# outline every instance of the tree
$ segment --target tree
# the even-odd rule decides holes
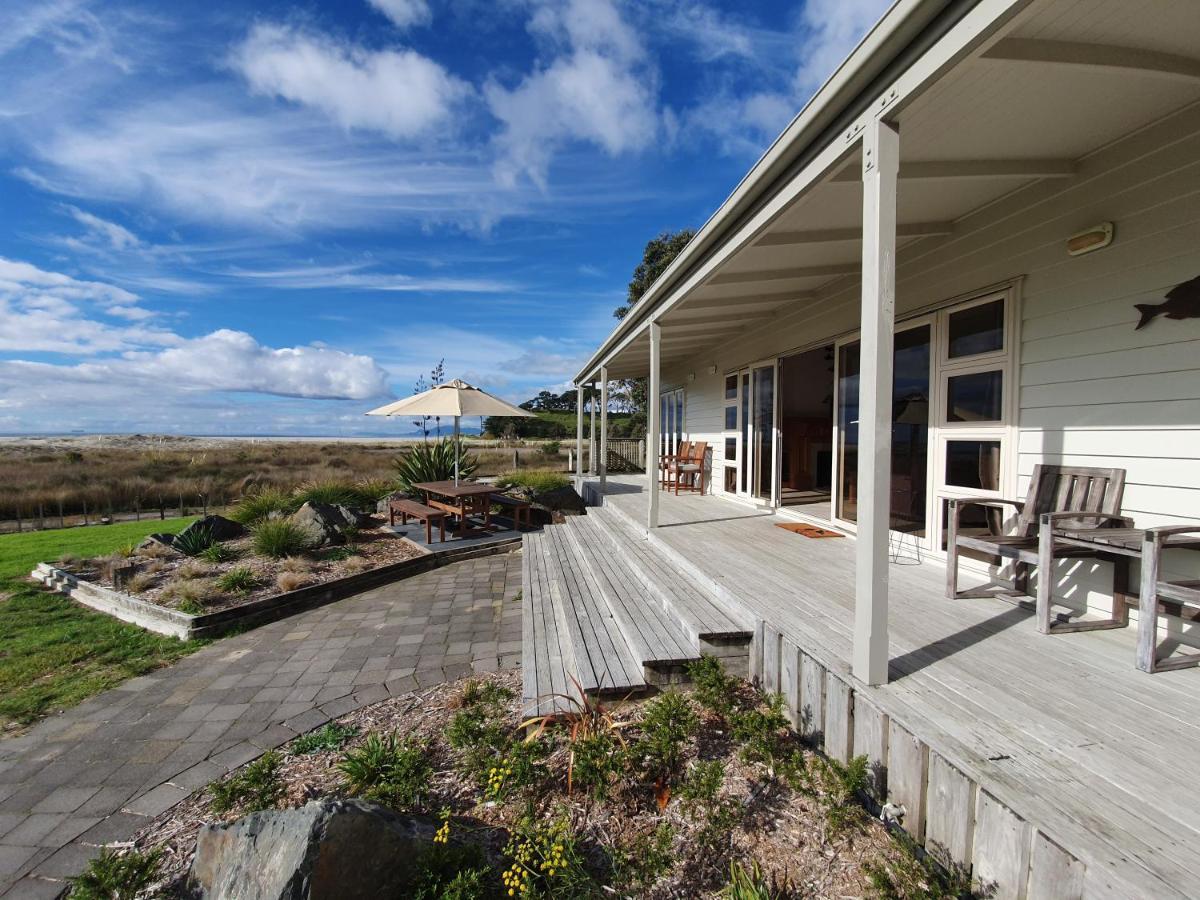
[[[430,378],[430,383],[431,387],[437,387],[443,383],[445,374],[444,365],[444,357],[438,363],[431,371]],[[441,435],[440,430],[440,416],[435,416],[435,425],[438,438],[440,439]]]
[[[622,320],[650,287],[663,273],[695,235],[695,230],[685,228],[675,232],[665,231],[650,240],[645,246],[642,260],[635,269],[627,288],[627,302],[614,310],[614,316]]]
[[[638,264],[628,285],[626,303],[614,309],[614,316],[622,320],[693,238],[696,232],[686,228],[675,232],[665,231],[650,240],[645,246],[642,261]],[[646,378],[619,380],[614,392],[625,409],[631,413],[630,434],[644,430],[648,387]]]
[[[420,416],[411,421],[415,428],[419,429],[422,435],[423,439],[427,441],[429,431],[428,426],[429,416]],[[416,395],[424,392],[429,388],[423,375],[418,377],[414,385],[413,394]]]

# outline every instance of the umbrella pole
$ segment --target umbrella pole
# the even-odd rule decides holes
[[[454,416],[454,438],[455,460],[455,485],[459,485],[459,460],[461,449],[459,433],[459,416]]]

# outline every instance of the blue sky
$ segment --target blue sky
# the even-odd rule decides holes
[[[444,356],[448,377],[463,377],[517,402],[563,383],[608,329],[645,241],[663,228],[698,227],[888,5],[886,0],[810,0],[803,4],[587,0],[345,0],[341,2],[165,3],[6,0],[0,6],[0,265],[0,433],[72,430],[255,434],[352,434],[381,428],[361,413],[389,397],[411,393],[414,380]]]

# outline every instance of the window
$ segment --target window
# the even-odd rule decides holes
[[[946,442],[945,485],[982,491],[998,491],[1000,487],[1000,465],[1001,444],[1000,440],[952,440]]]
[[[738,375],[731,375],[725,377],[725,400],[737,400],[738,380]]]
[[[676,453],[680,442],[683,438],[685,433],[684,424],[685,413],[683,388],[661,393],[660,398],[660,449],[663,455],[671,455]]]
[[[1000,422],[1003,417],[1003,372],[999,370],[986,371],[952,376],[947,379],[946,400],[946,422]]]
[[[948,317],[948,358],[955,359],[1002,351],[1005,345],[1005,331],[1004,327],[1005,299],[997,299],[989,302],[978,304],[950,313]]]
[[[726,462],[734,462],[737,458],[737,441],[736,437],[725,437],[725,444],[724,457]],[[734,426],[736,429],[736,421]]]

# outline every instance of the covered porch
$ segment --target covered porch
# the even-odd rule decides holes
[[[856,555],[855,538],[808,539],[777,526],[790,520],[715,496],[661,496],[658,528],[645,529],[648,499],[644,476],[609,477],[602,507],[700,581],[724,590],[757,624],[749,667],[768,690],[782,691],[799,727],[839,760],[867,753],[878,778],[879,797],[904,807],[903,826],[932,849],[975,867],[977,876],[1001,885],[996,896],[1182,897],[1192,895],[1200,877],[1200,787],[1188,771],[1200,734],[1200,670],[1190,669],[1148,677],[1135,669],[1133,629],[1057,635],[1038,634],[1032,609],[993,598],[947,600],[944,565],[928,558],[918,565],[890,563],[889,683],[871,687],[852,677]],[[591,481],[588,492],[599,501],[598,482]]]

